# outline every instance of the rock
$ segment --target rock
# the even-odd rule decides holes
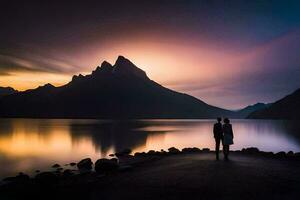
[[[144,152],[137,152],[133,155],[136,156],[145,156],[148,155]]]
[[[156,155],[156,152],[153,150],[149,150],[147,154],[150,155]]]
[[[55,170],[57,171],[62,171],[63,169],[64,168],[60,167]]]
[[[133,151],[130,149],[124,149],[123,151],[115,153],[115,156],[118,157],[126,155],[128,155]]]
[[[208,148],[204,148],[203,147],[202,152],[207,153],[211,152],[210,151],[210,149]]]
[[[77,164],[75,162],[71,162],[70,165],[71,166],[75,166]]]
[[[36,173],[40,173],[40,170],[35,170]]]
[[[57,174],[56,176],[54,173],[50,172],[43,172],[41,173],[40,173],[35,176],[35,180],[38,184],[49,185],[55,184],[58,180]]]
[[[195,147],[193,147],[192,150],[194,152],[201,152],[201,150],[199,148]]]
[[[276,152],[275,157],[280,158],[285,158],[286,157],[286,153],[282,151],[277,153]]]
[[[260,151],[260,154],[267,157],[271,157],[275,155],[274,154],[273,152],[266,152]]]
[[[258,148],[254,147],[249,147],[251,148],[249,148],[244,149],[243,147],[242,152],[249,154],[256,154],[260,152]]]
[[[113,171],[117,169],[118,169],[119,165],[117,161],[114,159],[108,160],[110,159],[103,158],[102,159],[98,159],[95,164],[95,171],[98,173],[104,173]]]
[[[176,149],[178,148],[172,147],[168,149],[168,152],[172,154],[176,154],[180,153],[180,150]]]
[[[61,166],[59,164],[55,164],[51,167],[54,168],[59,168]]]
[[[10,182],[21,183],[19,182],[23,183],[26,182],[30,180],[30,177],[28,175],[21,172],[16,176],[14,177],[7,177],[2,180],[5,182]]]
[[[287,154],[288,157],[293,157],[294,156],[294,152],[293,151],[289,151]]]
[[[192,153],[201,152],[201,150],[199,148],[195,147],[191,148],[184,148],[183,147],[182,152],[187,153]]]
[[[112,154],[109,154],[110,157],[114,157],[116,155]]]
[[[192,148],[183,148],[182,151],[184,153],[191,153],[192,152]]]
[[[82,160],[78,163],[77,164],[78,169],[82,172],[84,171],[88,171],[92,169],[93,162],[92,161],[90,158],[86,158]]]
[[[165,151],[166,150],[161,149],[160,154],[161,155],[167,155],[169,153]]]
[[[167,152],[156,151],[152,154],[150,155],[162,156],[160,155],[165,155]]]

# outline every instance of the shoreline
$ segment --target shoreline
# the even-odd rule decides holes
[[[124,149],[123,151],[111,154],[106,158],[100,158],[97,160],[113,160],[121,166],[125,163],[130,159],[136,161],[133,163],[139,163],[142,157],[146,158],[155,157],[168,156],[178,154],[185,154],[204,153],[208,153],[215,154],[215,151],[208,148],[188,147],[184,148],[181,150],[174,147],[170,147],[166,152],[163,148],[161,151],[150,150],[147,152],[138,152],[132,153],[132,149]],[[279,159],[296,160],[300,160],[300,152],[296,152],[290,151],[287,152],[283,151],[276,152],[266,151],[262,151],[255,147],[247,147],[249,148],[244,148],[240,150],[230,150],[230,154],[235,153],[246,155],[259,156],[267,158]],[[90,170],[91,172],[95,172],[94,165],[97,162],[93,163],[92,159],[88,158],[84,158],[78,162],[74,162],[63,164],[54,163],[53,165],[48,167],[47,169],[55,169],[54,171],[48,170],[34,170],[36,174],[28,175],[22,172],[16,173],[16,176],[7,177],[3,177],[0,181],[0,187],[6,180],[16,177],[21,174],[28,176],[32,178],[40,173],[47,172],[51,172],[55,173],[59,172],[63,172],[63,170],[71,170],[80,174],[80,171],[77,164],[86,159],[90,159],[91,163],[90,163],[92,168]],[[220,156],[220,161],[223,156],[223,150],[220,150],[219,154]],[[68,167],[72,167],[71,169]]]
[[[229,161],[223,161],[223,155],[220,151],[220,161],[215,161],[215,152],[207,148],[200,149],[198,148],[184,148],[181,151],[171,146],[167,151],[157,151],[151,150],[148,152],[137,152],[131,155],[131,150],[127,149],[121,152],[110,155],[110,159],[103,158],[98,160],[93,163],[90,158],[86,158],[76,163],[68,163],[75,169],[64,169],[65,165],[53,164],[52,171],[39,172],[33,177],[28,176],[27,174],[21,173],[17,176],[4,178],[1,182],[0,189],[0,197],[3,195],[9,199],[12,197],[18,199],[18,192],[25,194],[29,197],[35,199],[39,199],[44,192],[54,188],[55,194],[71,195],[70,190],[75,191],[79,188],[86,188],[87,191],[81,191],[79,195],[91,192],[89,188],[108,183],[113,184],[118,184],[119,180],[125,179],[130,182],[132,186],[137,187],[136,183],[131,180],[136,178],[135,173],[145,173],[150,170],[152,170],[152,166],[159,165],[158,163],[164,163],[160,166],[157,166],[157,169],[153,175],[158,179],[161,179],[160,174],[163,170],[170,168],[166,173],[172,173],[174,177],[190,172],[181,169],[179,175],[172,172],[172,166],[177,165],[180,161],[185,168],[193,167],[201,163],[207,163],[213,167],[237,164],[243,164],[235,170],[241,170],[247,162],[250,167],[257,167],[258,171],[252,172],[255,174],[260,172],[262,165],[272,163],[276,163],[271,168],[281,170],[281,165],[285,165],[293,167],[295,165],[300,166],[300,152],[295,153],[291,152],[280,152],[276,153],[259,151],[257,148],[253,147],[235,151],[230,151]],[[206,166],[198,168],[205,171],[210,170]],[[258,166],[252,166],[254,162],[259,162]],[[199,160],[199,162],[191,162],[195,159]],[[73,198],[77,198],[76,191]],[[194,173],[198,173],[196,169]],[[298,174],[300,179],[300,171]],[[204,175],[209,177],[210,175]]]

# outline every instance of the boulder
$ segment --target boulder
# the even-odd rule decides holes
[[[156,155],[156,151],[152,150],[149,150],[147,154],[150,155]]]
[[[201,152],[201,150],[199,148],[195,147],[191,148],[184,148],[183,147],[182,152],[187,153],[192,153]]]
[[[153,150],[149,150],[146,154],[146,152],[137,152],[133,155],[136,156],[156,156],[165,155],[169,152],[163,151],[165,150],[157,151]]]
[[[285,158],[286,157],[286,153],[282,151],[277,153],[276,152],[275,157],[280,158]]]
[[[71,166],[75,166],[77,164],[75,162],[71,162],[70,165]]]
[[[115,153],[115,156],[118,157],[127,155],[131,154],[132,150],[130,149],[124,149],[123,151]]]
[[[249,147],[251,148],[249,148],[244,149],[243,147],[242,152],[249,154],[256,154],[260,152],[258,148],[254,147]]]
[[[117,161],[117,159],[111,159],[111,160],[104,158],[100,159],[98,159],[95,163],[95,171],[98,173],[104,173],[113,171],[118,169],[119,165]]]
[[[55,164],[51,167],[54,168],[59,168],[61,166],[59,164]]]
[[[293,157],[294,156],[294,152],[293,151],[289,151],[287,154],[288,157]]]
[[[82,160],[78,163],[77,164],[78,169],[81,171],[91,170],[92,168],[93,163],[91,159],[90,158],[86,158]]]
[[[16,176],[14,177],[7,177],[2,180],[2,181],[7,182],[21,183],[19,182],[23,183],[26,182],[30,180],[30,177],[28,175],[21,172]]]
[[[191,153],[192,152],[192,148],[183,148],[182,151],[184,153]]]
[[[136,156],[138,157],[139,156],[144,156],[148,155],[144,152],[137,152],[133,155]]]
[[[268,152],[260,151],[260,154],[263,156],[270,157],[274,156],[274,153],[272,152]]]
[[[166,150],[161,149],[160,154],[161,155],[167,155],[168,152],[164,151]]]
[[[176,154],[180,153],[180,150],[176,149],[178,148],[172,147],[168,149],[168,152],[171,154]]]

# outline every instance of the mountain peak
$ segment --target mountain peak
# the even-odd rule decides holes
[[[55,86],[49,83],[46,84],[40,87],[49,88],[54,88]]]
[[[0,97],[11,94],[15,93],[19,92],[11,87],[1,87],[0,85]]]
[[[145,79],[149,79],[144,71],[139,68],[135,65],[128,59],[123,56],[119,55],[117,59],[114,66],[113,72],[117,74],[128,75],[133,75],[137,77]]]
[[[112,72],[113,68],[113,67],[109,62],[105,61],[103,61],[100,67],[98,66],[94,72],[93,70],[93,74],[96,72]]]
[[[113,67],[112,66],[109,62],[105,61],[103,61],[101,65],[101,68]]]
[[[75,75],[72,77],[72,82],[80,80],[81,80],[85,77],[81,74],[77,75],[79,76]]]
[[[123,56],[119,55],[115,63],[114,67],[132,67],[137,68],[131,61]]]

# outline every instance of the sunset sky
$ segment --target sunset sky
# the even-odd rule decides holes
[[[0,86],[10,86],[21,91],[49,83],[58,86],[69,82],[74,74],[88,74],[105,60],[114,63],[119,54],[126,57],[147,73],[150,78],[165,86],[178,91],[190,94],[210,104],[230,109],[236,109],[258,102],[272,102],[290,93],[300,87],[300,1],[296,0],[283,1],[216,1],[212,0],[202,1],[198,0],[148,1],[144,0],[134,1],[110,1],[89,1],[62,3],[58,1],[49,3],[26,1],[21,2],[1,1],[0,16]]]

